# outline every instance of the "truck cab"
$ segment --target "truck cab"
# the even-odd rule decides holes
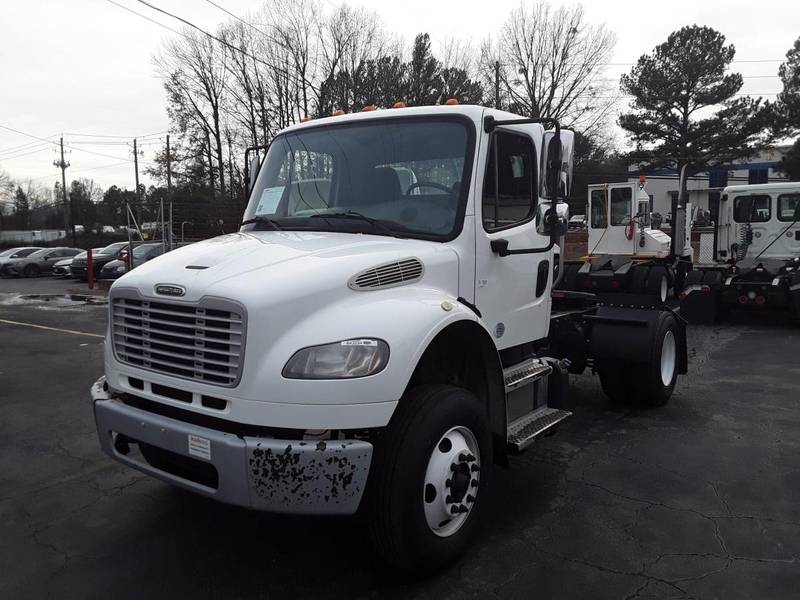
[[[564,406],[569,374],[591,368],[600,374],[604,391],[615,400],[664,404],[686,366],[685,333],[679,321],[653,304],[632,306],[582,295],[561,299],[573,304],[557,311],[551,291],[560,270],[553,261],[565,235],[573,137],[552,120],[537,120],[476,106],[436,106],[373,111],[303,122],[278,133],[253,171],[250,199],[239,231],[172,251],[119,278],[110,289],[105,376],[92,389],[100,445],[112,458],[178,486],[225,502],[276,512],[307,514],[366,514],[373,543],[384,559],[414,573],[438,569],[465,549],[474,531],[494,463],[502,464],[571,414]]]

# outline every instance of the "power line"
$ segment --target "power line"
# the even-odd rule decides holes
[[[22,157],[37,153],[48,150],[50,149],[47,147],[42,147],[37,149],[19,154],[11,156],[6,156],[0,157],[0,161],[4,161],[11,160]]]
[[[53,140],[39,137],[7,126],[0,124],[0,128],[8,130],[18,134],[32,138],[37,140],[46,142],[51,143],[55,143]]]
[[[278,70],[288,77],[291,74],[286,70],[266,62],[247,52],[242,49],[235,46],[223,39],[210,33],[191,22],[181,17],[167,11],[144,0],[136,0],[140,3],[160,13],[164,14],[173,18],[196,30],[210,38],[213,39],[232,50],[239,52],[243,55],[272,69]]]

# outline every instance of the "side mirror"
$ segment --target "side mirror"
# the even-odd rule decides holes
[[[543,196],[552,200],[557,199],[560,191],[561,183],[562,147],[560,140],[552,132],[546,132],[544,138],[546,145],[546,156],[544,168],[544,183]]]
[[[248,157],[248,164],[247,183],[248,191],[252,191],[259,171],[261,162],[258,150],[254,150]]]

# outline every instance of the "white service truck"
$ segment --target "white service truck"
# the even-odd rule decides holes
[[[681,311],[691,322],[702,323],[714,322],[719,311],[733,308],[788,311],[795,319],[800,320],[800,182],[773,183],[727,186],[721,196],[714,226],[712,261],[698,264],[687,274],[681,294]]]
[[[433,571],[459,555],[468,545],[483,507],[493,464],[502,464],[571,414],[564,407],[569,372],[597,371],[608,394],[617,400],[664,404],[687,366],[685,328],[681,320],[652,303],[562,291],[554,301],[555,251],[566,230],[566,204],[559,201],[569,188],[573,134],[553,123],[480,107],[452,105],[381,110],[320,119],[291,126],[274,137],[261,164],[253,168],[252,191],[240,231],[177,249],[117,279],[110,291],[104,377],[91,388],[100,446],[114,459],[163,480],[223,502],[275,512],[309,514],[364,514],[374,546],[392,564],[413,572]]]
[[[674,200],[671,215],[671,236],[651,226],[651,202],[646,190],[646,178],[640,175],[639,182],[624,182],[588,185],[586,213],[588,217],[588,254],[579,261],[566,261],[564,267],[564,274],[559,284],[559,289],[590,292],[610,292],[657,296],[663,304],[682,288],[685,275],[692,267],[692,255],[690,217],[692,210],[691,204],[682,205]]]

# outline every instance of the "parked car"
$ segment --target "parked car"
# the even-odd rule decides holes
[[[18,260],[24,258],[41,249],[41,247],[17,247],[6,250],[0,253],[0,275],[4,276],[8,276],[9,274],[6,269],[9,264]]]
[[[44,273],[50,273],[55,263],[60,259],[69,257],[73,257],[81,252],[79,248],[59,247],[53,248],[43,248],[24,257],[12,260],[6,265],[6,269],[9,275],[20,277],[36,277]]]
[[[98,250],[93,250],[93,270],[95,278],[99,276],[104,265],[112,261],[120,258],[123,251],[127,250],[128,242],[116,242]],[[84,281],[87,279],[87,253],[83,253],[75,257],[70,267],[71,275],[77,279]],[[134,248],[141,243],[134,243]]]
[[[163,246],[161,242],[156,243],[148,243],[142,244],[134,248],[133,253],[132,269],[162,254],[163,252]],[[122,251],[120,258],[106,263],[102,268],[100,274],[100,279],[116,279],[120,277],[128,271],[126,262],[127,248]]]
[[[568,222],[568,229],[583,229],[586,225],[586,215],[573,215]]]

